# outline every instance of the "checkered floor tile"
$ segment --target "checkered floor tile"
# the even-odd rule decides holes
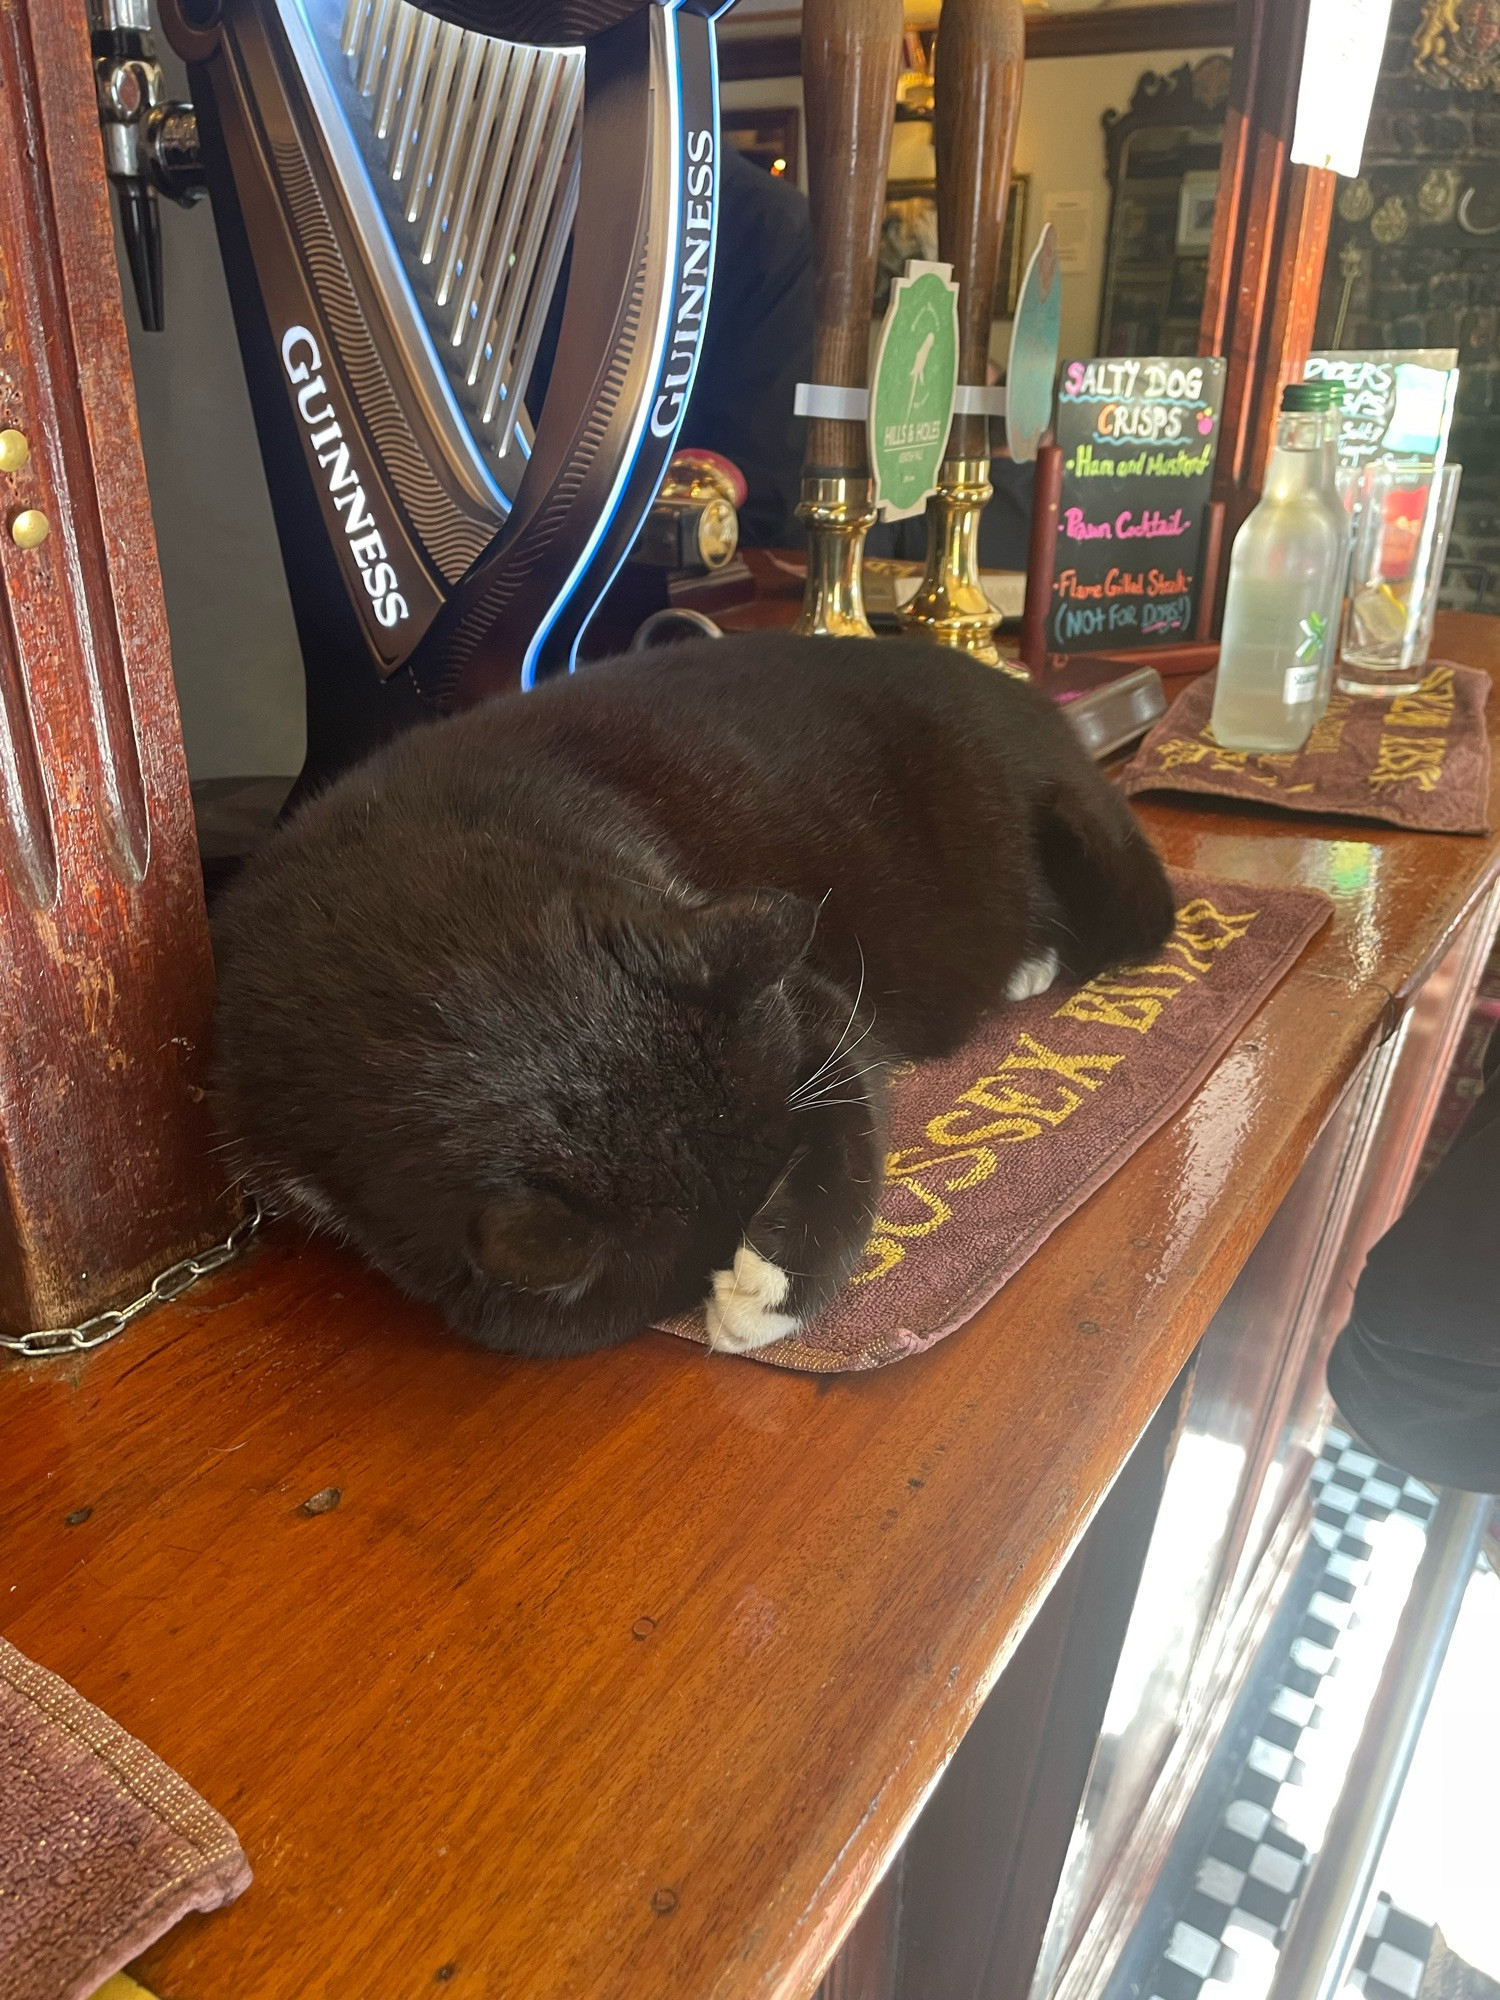
[[[1314,1536],[1324,1552],[1324,1568],[1257,1727],[1232,1797],[1200,1860],[1193,1886],[1178,1908],[1160,1961],[1140,1991],[1144,2000],[1261,2000],[1270,1983],[1278,1951],[1310,1859],[1307,1847],[1287,1830],[1296,1791],[1302,1785],[1327,1702],[1338,1697],[1336,1679],[1358,1616],[1361,1589],[1368,1586],[1373,1555],[1367,1527],[1396,1512],[1425,1526],[1435,1502],[1429,1489],[1375,1459],[1345,1433],[1334,1429],[1312,1474],[1315,1503]],[[1393,1907],[1384,1896],[1377,1902],[1350,1983],[1370,2000],[1414,2000],[1431,1945],[1432,1929]]]

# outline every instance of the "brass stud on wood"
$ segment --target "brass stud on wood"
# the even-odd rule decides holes
[[[0,473],[8,474],[20,470],[28,463],[30,456],[30,444],[25,434],[14,428],[0,429]]]
[[[50,536],[51,524],[45,513],[36,509],[24,509],[16,514],[11,523],[11,538],[19,548],[27,550],[40,546]]]

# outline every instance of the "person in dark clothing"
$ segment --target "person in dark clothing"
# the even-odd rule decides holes
[[[792,414],[796,383],[813,379],[814,292],[811,227],[808,200],[795,185],[762,170],[729,146],[722,156],[721,203],[712,295],[697,375],[679,439],[679,447],[713,450],[732,460],[745,477],[749,493],[740,511],[741,541],[756,546],[784,545],[801,539],[793,511],[799,498],[806,424]]]
[[[1485,1089],[1448,1154],[1426,1180],[1403,1214],[1372,1249],[1356,1290],[1351,1318],[1332,1349],[1327,1371],[1330,1390],[1345,1418],[1373,1452],[1429,1483],[1483,1493],[1500,1493],[1500,1039],[1496,1035],[1485,1058]]]
[[[806,424],[793,415],[796,383],[812,379],[814,290],[810,215],[807,197],[793,184],[761,170],[732,147],[723,148],[720,203],[713,286],[696,377],[678,441],[680,449],[712,450],[731,460],[743,474],[749,491],[739,511],[740,540],[753,546],[785,545],[802,540],[794,510],[799,497]],[[525,399],[533,418],[539,415],[550,380],[571,265],[571,244],[548,311]]]

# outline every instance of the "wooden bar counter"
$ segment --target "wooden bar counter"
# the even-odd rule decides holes
[[[1214,876],[1325,889],[1336,914],[1193,1100],[1063,1227],[970,1326],[929,1354],[871,1374],[818,1380],[717,1357],[657,1334],[586,1361],[525,1365],[462,1345],[342,1252],[277,1227],[244,1262],[87,1358],[0,1368],[0,1623],[7,1637],[139,1735],[233,1822],[256,1876],[233,1908],[179,1925],[136,1969],[163,2000],[397,2000],[434,1992],[528,2000],[745,2000],[811,1992],[1350,1085],[1470,922],[1471,960],[1480,955],[1500,843],[1149,802],[1142,816],[1171,863]],[[1434,651],[1500,671],[1500,622],[1448,617]]]

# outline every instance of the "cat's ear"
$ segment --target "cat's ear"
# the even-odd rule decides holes
[[[766,890],[721,898],[697,908],[635,916],[614,929],[609,943],[622,964],[636,977],[656,981],[706,1005],[731,1006],[762,991],[801,961],[813,939],[818,913],[816,904],[789,892]]]
[[[543,1190],[522,1188],[490,1197],[472,1218],[469,1230],[470,1252],[484,1274],[529,1291],[556,1291],[581,1283],[588,1275],[597,1240],[595,1225],[563,1199]]]

